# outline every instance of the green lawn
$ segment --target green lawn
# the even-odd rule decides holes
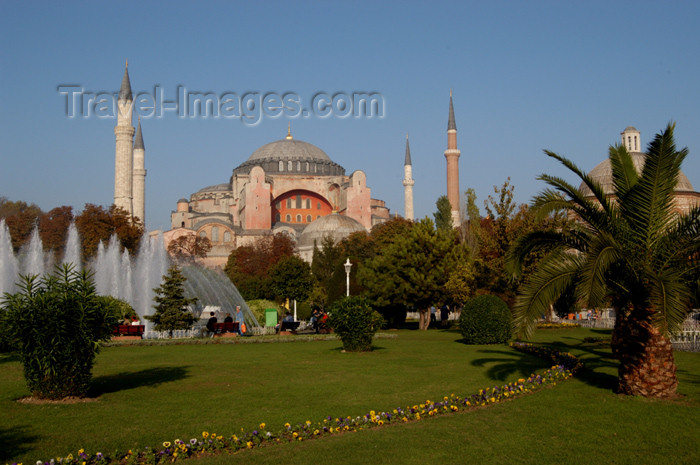
[[[396,331],[397,338],[375,340],[376,351],[362,354],[343,354],[337,341],[272,344],[234,344],[107,347],[100,353],[94,372],[94,399],[90,402],[66,405],[25,405],[15,400],[27,395],[20,364],[10,357],[0,355],[0,462],[32,464],[84,448],[90,452],[110,453],[200,436],[202,431],[230,434],[254,428],[263,421],[274,431],[287,422],[317,421],[326,416],[360,415],[374,410],[387,410],[452,394],[465,395],[548,368],[544,361],[502,346],[467,346],[458,342],[458,332],[435,330],[426,331]],[[581,342],[585,336],[607,336],[609,332],[580,329],[538,331],[532,340],[551,344],[580,356],[588,368],[577,377],[531,395],[473,411],[293,444],[285,444],[196,460],[199,465],[226,463],[366,463],[371,460],[383,463],[700,463],[700,354],[676,353],[682,398],[674,401],[655,401],[617,396],[611,390],[615,383],[616,367],[607,346]]]

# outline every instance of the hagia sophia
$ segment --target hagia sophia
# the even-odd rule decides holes
[[[366,231],[390,218],[390,211],[383,200],[372,198],[370,184],[364,171],[357,169],[350,174],[319,147],[294,138],[289,127],[285,138],[266,144],[256,150],[243,162],[233,169],[228,181],[203,188],[177,201],[176,208],[171,214],[171,229],[163,233],[166,244],[183,235],[196,235],[208,238],[213,246],[203,263],[210,267],[224,266],[232,250],[270,234],[287,233],[296,241],[298,253],[304,260],[311,262],[314,244],[318,244],[329,234],[337,241],[356,231]],[[119,113],[115,134],[115,180],[114,203],[143,222],[145,210],[145,151],[140,120],[136,132],[132,124],[133,101],[127,64],[118,96]],[[447,132],[447,148],[444,152],[447,167],[446,192],[451,205],[453,225],[461,225],[457,135],[452,96],[450,91]],[[678,211],[687,211],[695,205],[700,205],[700,193],[695,191],[685,174],[681,173],[676,190],[676,206]],[[404,165],[404,218],[413,220],[413,187],[411,154],[407,135]],[[622,142],[633,157],[637,168],[640,172],[644,162],[639,131],[629,126],[621,134]],[[610,163],[606,158],[589,173],[609,194],[613,194]],[[582,184],[581,190],[592,199],[592,193]]]

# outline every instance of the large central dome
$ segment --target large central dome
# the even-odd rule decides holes
[[[288,133],[287,138],[266,144],[259,148],[243,163],[233,170],[233,174],[247,174],[255,166],[261,166],[266,172],[271,174],[302,175],[310,174],[324,176],[331,176],[344,175],[345,171],[343,167],[332,161],[326,153],[315,145],[295,139]]]
[[[255,151],[248,159],[248,161],[276,159],[286,159],[290,160],[303,159],[326,161],[331,161],[330,157],[322,150],[314,145],[303,141],[291,139],[285,139],[272,142],[264,145]]]

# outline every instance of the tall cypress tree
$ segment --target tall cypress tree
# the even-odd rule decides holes
[[[153,306],[155,309],[155,314],[144,317],[155,324],[154,329],[157,331],[168,331],[171,338],[174,330],[182,329],[185,330],[190,329],[196,320],[195,315],[189,310],[188,306],[197,303],[197,298],[186,298],[184,295],[184,283],[186,279],[176,265],[169,268],[167,275],[163,276],[164,281],[162,285],[154,289],[156,293],[154,299],[157,304]]]

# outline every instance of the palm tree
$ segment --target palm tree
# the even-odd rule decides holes
[[[570,230],[532,232],[521,237],[510,250],[507,258],[510,271],[517,276],[528,253],[537,250],[546,252],[546,256],[521,287],[513,312],[516,329],[520,335],[527,336],[534,330],[536,321],[566,291],[574,288],[579,299],[592,308],[608,302],[615,309],[616,319],[611,343],[614,356],[619,360],[618,393],[654,397],[674,396],[677,386],[676,369],[669,335],[681,326],[689,310],[691,296],[698,286],[697,275],[700,264],[700,206],[683,215],[674,211],[674,190],[687,149],[676,150],[673,134],[676,123],[672,123],[650,143],[641,173],[636,171],[631,157],[623,145],[612,146],[609,151],[615,194],[607,196],[601,186],[569,160],[549,151],[544,151],[577,175],[592,192],[595,200],[588,200],[580,190],[558,177],[542,175],[538,178],[550,186],[535,198],[532,205],[539,214],[545,216],[562,208],[578,221]]]

